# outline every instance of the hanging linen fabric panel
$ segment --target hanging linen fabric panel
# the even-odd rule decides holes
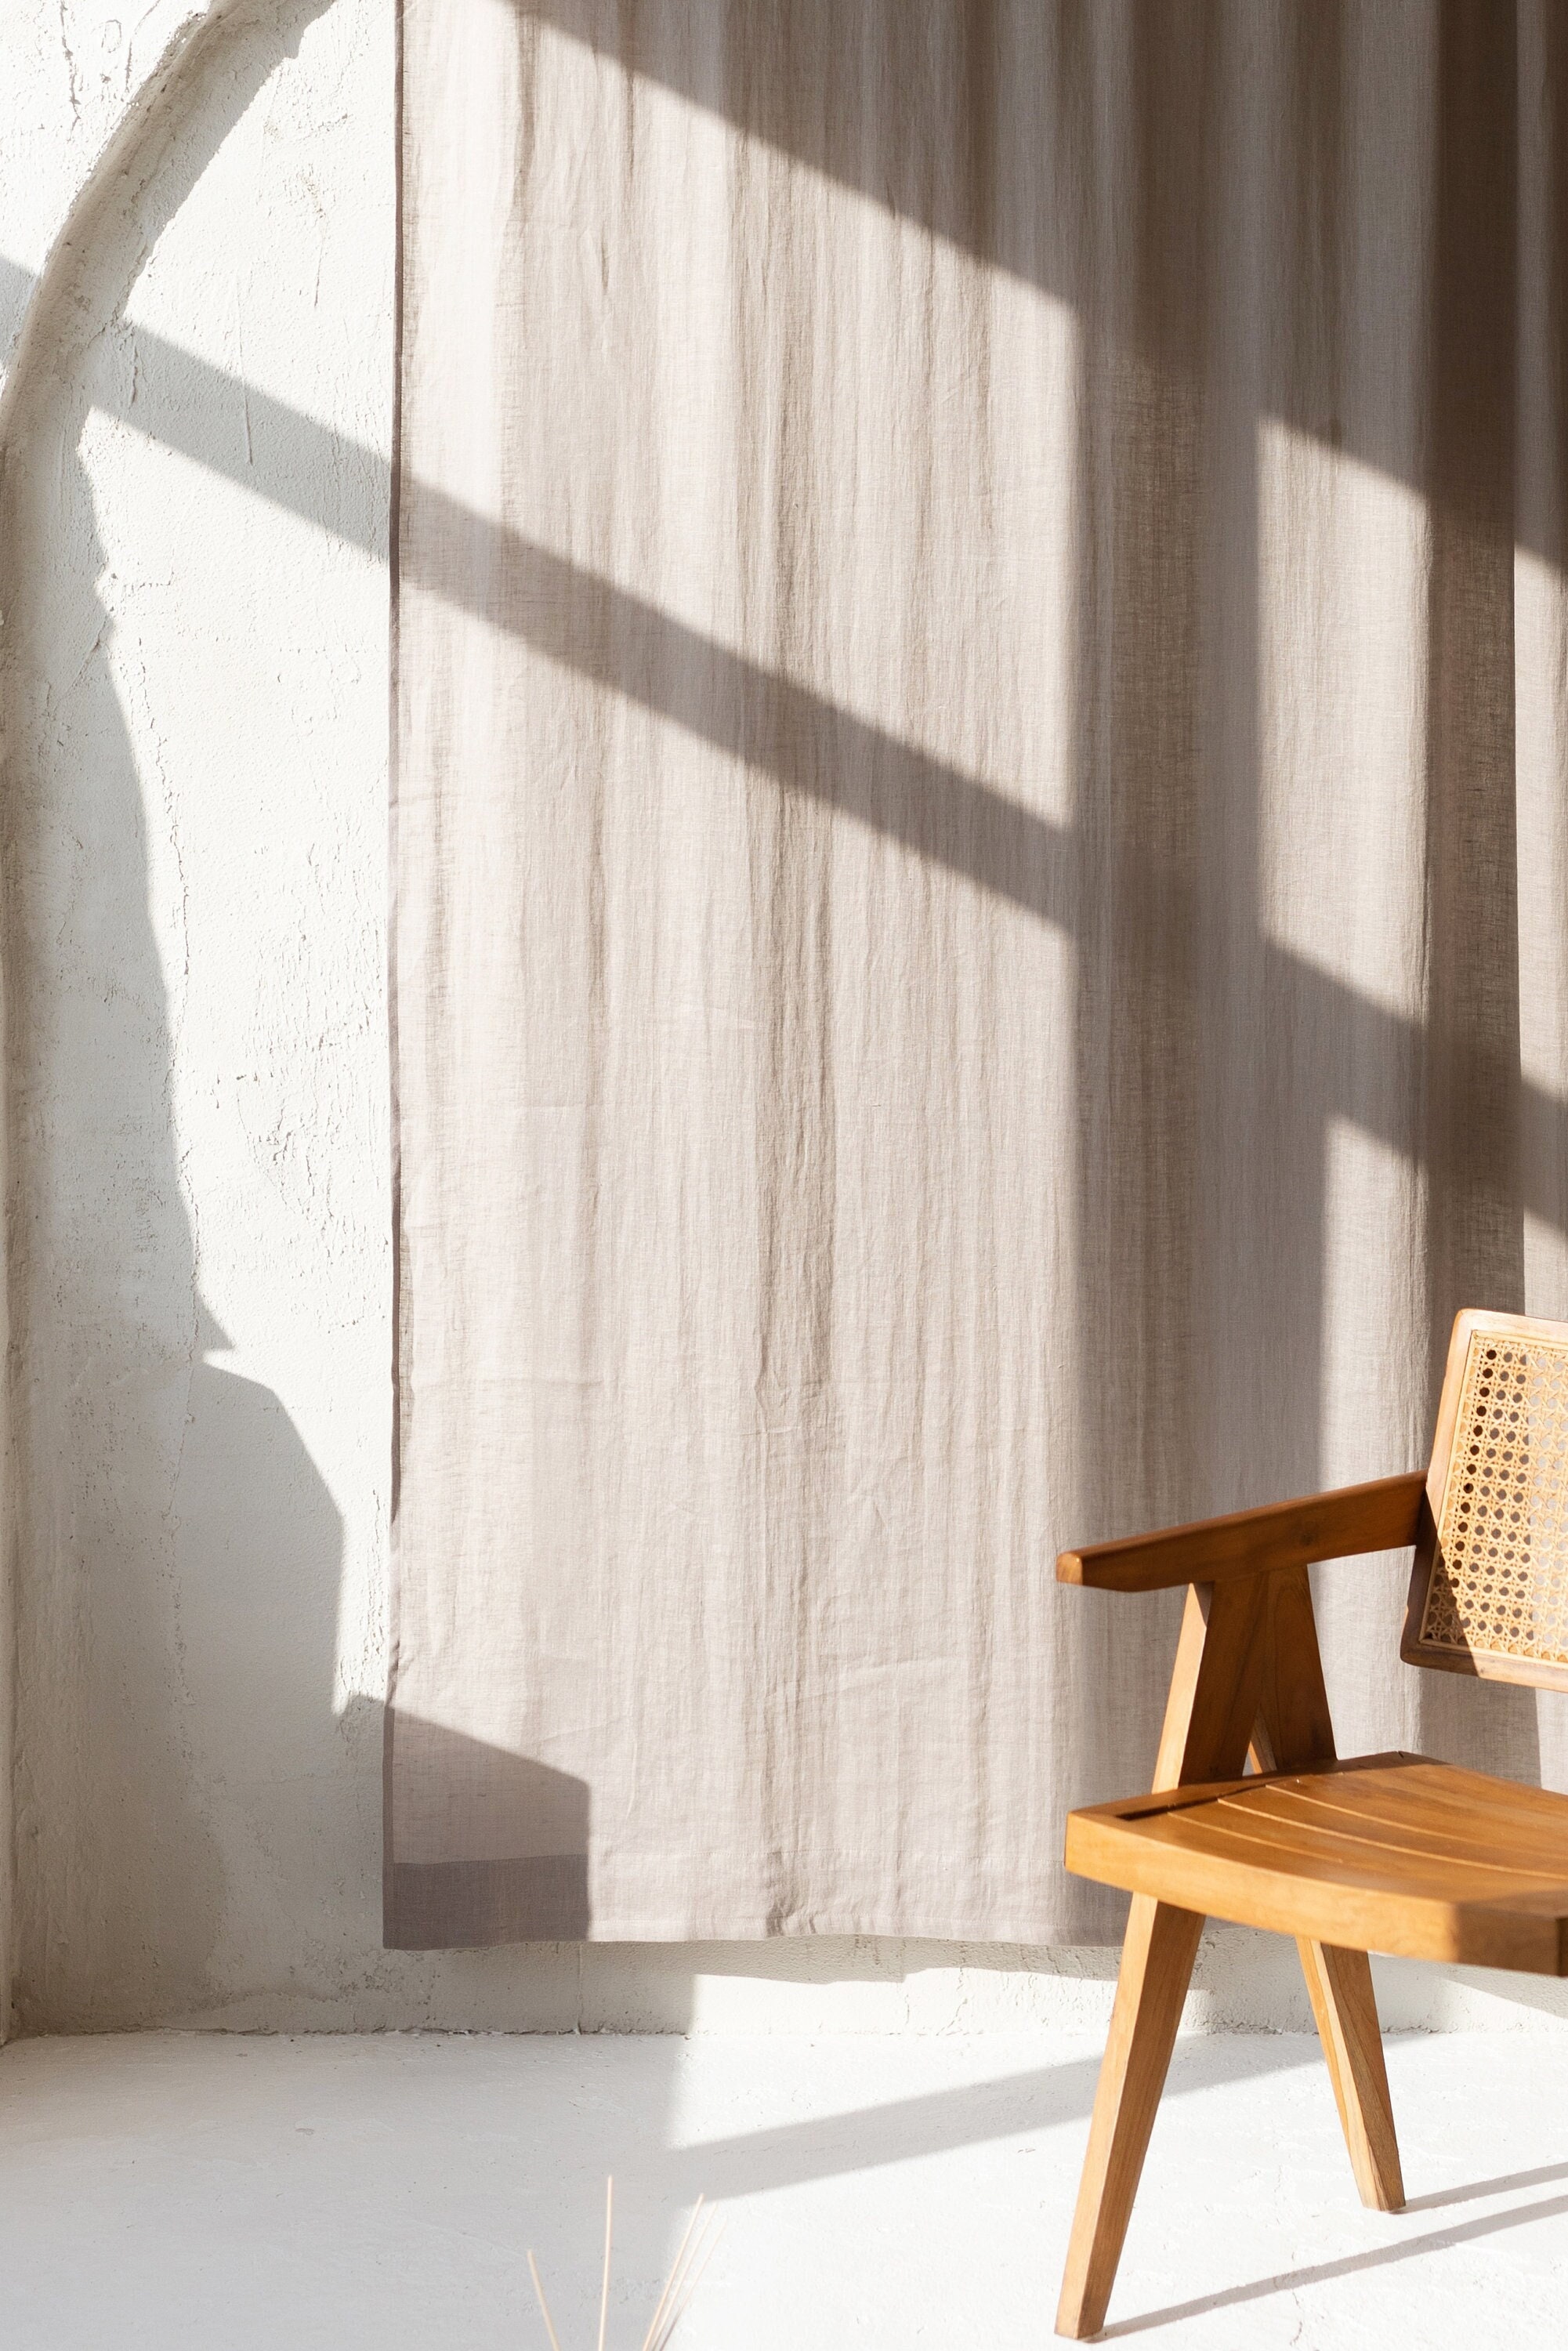
[[[389,1943],[876,1933],[1023,1942],[1109,1938],[1116,1900],[1061,1871],[1063,1810],[1137,1785],[1151,1765],[1179,1603],[1055,1590],[1057,1547],[1419,1463],[1450,1316],[1461,1303],[1563,1313],[1568,986],[1563,750],[1562,16],[1550,7],[1040,5],[1040,0],[403,0],[392,863],[397,1268],[395,1617],[385,1772]],[[1330,1583],[1326,1645],[1347,1745],[1424,1743],[1531,1773],[1549,1767],[1529,1694],[1427,1687],[1395,1666],[1402,1562]]]

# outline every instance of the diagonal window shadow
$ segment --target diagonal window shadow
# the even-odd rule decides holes
[[[432,594],[525,639],[540,653],[771,776],[782,788],[814,798],[1042,920],[1075,932],[1085,898],[1111,893],[1129,911],[1120,943],[1132,960],[1162,957],[1198,917],[1183,880],[1124,839],[1092,872],[1074,835],[988,782],[935,758],[800,684],[768,670],[632,592],[486,517],[427,484],[406,486],[399,559],[405,587]],[[391,475],[386,458],[158,336],[137,329],[137,367],[120,371],[106,348],[92,387],[93,403],[164,445],[382,560]],[[1293,1007],[1300,1026],[1325,1044],[1309,1074],[1322,1093],[1301,1115],[1342,1116],[1396,1150],[1410,1148],[1402,1108],[1416,1084],[1425,1044],[1421,1024],[1369,998],[1279,943],[1265,945],[1268,986]],[[1487,1077],[1521,1087],[1524,1207],[1557,1229],[1568,1228],[1568,1211],[1551,1177],[1568,1159],[1568,1103],[1500,1067]]]
[[[632,12],[619,0],[510,0],[525,32],[545,31],[726,122],[745,140],[799,163],[977,261],[1071,304],[1092,337],[1170,377],[1186,366],[1181,335],[1153,313],[1127,313],[1078,234],[1072,191],[1058,183],[1052,165],[1092,143],[1110,87],[1121,99],[1176,37],[1219,88],[1228,39],[1218,12],[1147,7],[1113,27],[1107,12],[967,5],[928,12],[876,0],[796,0],[773,16],[762,65],[757,27],[737,37],[735,0],[653,0]],[[1289,30],[1298,76],[1333,89],[1334,141],[1352,148],[1363,120],[1396,120],[1407,113],[1458,13],[1450,3],[1434,13],[1427,53],[1406,38],[1385,44],[1357,13],[1332,4],[1293,11]],[[1270,387],[1270,414],[1426,494],[1423,452],[1385,405],[1323,408],[1304,379],[1285,375]],[[1533,502],[1521,513],[1520,544],[1558,564],[1565,560],[1562,512]],[[974,132],[967,152],[945,152],[929,127],[943,119],[938,92],[963,89]],[[1562,76],[1568,57],[1568,15],[1547,11],[1547,79]],[[1512,137],[1512,117],[1492,128]],[[1251,26],[1242,37],[1261,49]]]

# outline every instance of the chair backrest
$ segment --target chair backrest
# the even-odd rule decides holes
[[[1467,1310],[1454,1322],[1401,1648],[1406,1661],[1517,1683],[1568,1687],[1568,1325]]]

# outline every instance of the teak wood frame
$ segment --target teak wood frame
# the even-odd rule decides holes
[[[1425,1476],[1416,1473],[1061,1556],[1061,1581],[1127,1593],[1189,1585],[1154,1780],[1155,1792],[1235,1779],[1249,1761],[1260,1771],[1291,1771],[1336,1759],[1308,1573],[1310,1562],[1405,1547],[1419,1541],[1428,1511]],[[1078,2339],[1095,2334],[1103,2324],[1200,1937],[1202,1914],[1134,1892],[1056,2319],[1058,2333]],[[1298,1948],[1362,2200],[1379,2210],[1399,2210],[1405,2194],[1366,1952],[1298,1937]]]

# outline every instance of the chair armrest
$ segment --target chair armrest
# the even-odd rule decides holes
[[[1194,1583],[1207,1583],[1304,1565],[1317,1561],[1408,1546],[1416,1542],[1426,1483],[1425,1473],[1418,1471],[1060,1554],[1056,1564],[1059,1582],[1105,1590],[1145,1592]]]

